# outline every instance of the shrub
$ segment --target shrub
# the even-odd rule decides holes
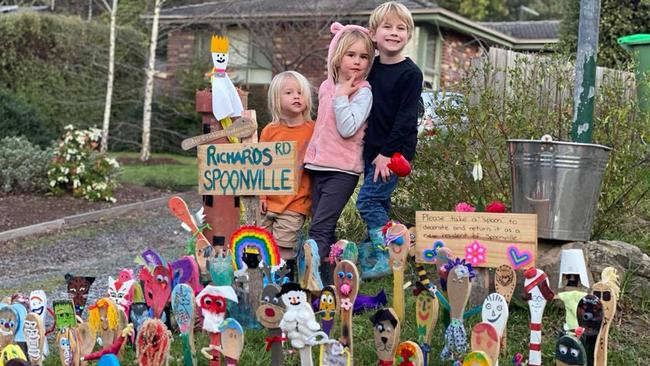
[[[58,134],[55,128],[39,115],[38,111],[33,108],[18,98],[7,90],[0,89],[0,138],[8,136],[24,136],[31,142],[38,145],[43,148],[49,146],[56,139]]]
[[[75,197],[81,197],[93,201],[98,201],[102,200],[115,202],[114,191],[117,186],[117,175],[119,171],[119,165],[116,160],[98,152],[101,130],[94,128],[86,130],[76,130],[70,125],[64,128],[65,132],[54,155],[48,174],[50,190],[56,194],[62,194],[70,191]]]
[[[47,190],[48,184],[47,175],[49,162],[53,152],[51,148],[43,150],[29,142],[25,137],[5,137],[0,142],[0,188],[3,193],[27,193],[42,192]]]
[[[394,197],[395,216],[402,221],[412,220],[415,210],[451,210],[456,202],[465,201],[475,202],[482,197],[487,202],[497,199],[507,204],[511,202],[510,193],[510,170],[507,139],[538,139],[545,134],[551,134],[555,140],[570,141],[572,114],[573,75],[567,58],[557,55],[551,57],[537,57],[516,60],[515,67],[506,71],[507,81],[498,88],[490,88],[496,70],[489,63],[482,68],[471,70],[455,91],[465,95],[464,107],[441,109],[446,132],[421,139],[418,144],[413,173],[401,183]],[[633,213],[650,189],[650,167],[647,163],[650,153],[650,146],[644,141],[650,134],[650,121],[637,113],[634,97],[629,94],[630,79],[619,77],[605,77],[597,92],[593,142],[612,147],[599,201],[598,212],[593,229],[594,238],[600,237],[623,219]],[[474,184],[471,174],[473,163],[477,160],[482,162],[484,178],[480,186]],[[569,96],[558,103],[552,96],[556,94]]]

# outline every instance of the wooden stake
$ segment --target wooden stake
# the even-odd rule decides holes
[[[266,350],[271,350],[271,365],[283,365],[284,359],[282,349],[282,332],[279,326],[285,311],[284,304],[277,296],[281,290],[280,286],[276,284],[270,283],[263,288],[259,306],[256,312],[256,318],[265,328],[269,329],[269,336],[266,340]]]
[[[516,287],[517,277],[515,270],[509,265],[500,265],[495,272],[495,286],[496,292],[500,294],[505,298],[508,306]],[[501,354],[505,354],[507,347],[507,328],[503,330],[501,338]]]
[[[600,299],[603,307],[603,323],[597,338],[596,349],[594,357],[594,366],[607,366],[608,350],[608,336],[610,327],[616,312],[617,300],[619,295],[618,278],[616,271],[613,267],[608,267],[603,270],[601,281],[593,285],[592,290],[594,295]]]
[[[393,307],[400,321],[404,322],[404,292],[403,288],[404,282],[404,271],[410,247],[410,236],[406,227],[401,224],[394,224],[388,228],[386,235],[386,243],[388,247],[390,259],[390,263],[393,273]]]
[[[430,341],[433,329],[434,329],[437,322],[439,309],[439,302],[436,296],[430,292],[419,281],[415,291],[419,291],[416,296],[416,302],[415,311],[418,336],[418,341],[422,350],[424,359],[424,366],[427,366],[430,349]]]
[[[341,335],[339,339],[341,344],[349,349],[351,359],[354,359],[353,354],[352,314],[355,301],[358,293],[359,285],[359,273],[354,263],[347,260],[343,260],[335,266],[334,284],[336,291],[336,295],[341,316]]]
[[[196,366],[195,350],[194,345],[194,329],[196,308],[195,307],[195,297],[192,288],[186,284],[178,284],[172,291],[171,301],[173,316],[179,328],[183,347],[183,362],[184,366]]]

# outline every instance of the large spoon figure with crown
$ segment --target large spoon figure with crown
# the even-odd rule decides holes
[[[211,41],[211,53],[213,64],[213,70],[209,73],[212,89],[212,103],[214,116],[221,124],[224,129],[232,124],[231,117],[237,116],[241,116],[243,111],[243,106],[235,88],[226,71],[229,58],[229,41],[227,37],[213,35]],[[237,142],[237,137],[230,137],[232,142]]]
[[[231,143],[239,143],[238,138],[243,138],[251,135],[256,131],[257,125],[251,118],[242,117],[243,111],[243,106],[236,89],[226,72],[229,58],[229,41],[227,37],[213,35],[211,41],[211,55],[213,63],[213,68],[205,75],[210,78],[211,86],[211,96],[212,112],[214,117],[220,124],[223,129],[216,131],[205,133],[202,135],[190,137],[182,141],[181,146],[184,150],[188,150],[199,145],[211,142],[219,138],[227,137]]]

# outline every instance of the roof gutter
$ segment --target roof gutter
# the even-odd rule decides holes
[[[471,34],[478,38],[484,39],[490,42],[515,50],[536,50],[543,49],[546,45],[557,43],[559,39],[524,39],[513,37],[493,29],[486,27],[443,8],[432,8],[412,11],[415,22],[424,22],[456,30],[467,34]]]
[[[424,9],[416,9],[412,11],[415,23],[430,23],[434,25],[456,30],[466,34],[470,34],[495,44],[515,50],[540,50],[550,44],[554,44],[560,41],[555,38],[533,39],[525,39],[517,38],[484,26],[443,8],[436,7]],[[163,24],[171,25],[175,24],[182,25],[192,24],[241,23],[249,21],[261,21],[286,20],[289,14],[280,12],[229,14],[214,11],[203,16],[189,15],[167,15],[161,14],[159,21]],[[356,11],[347,13],[336,13],[332,12],[314,13],[303,12],[290,14],[293,21],[310,20],[317,18],[327,18],[332,17],[352,19],[357,18],[362,19],[370,15],[370,11]],[[151,21],[151,15],[147,14],[140,17],[146,21]]]

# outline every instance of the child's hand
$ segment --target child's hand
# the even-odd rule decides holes
[[[389,178],[391,174],[391,170],[387,167],[390,162],[390,158],[382,155],[378,154],[376,158],[374,159],[372,163],[375,167],[373,182],[376,182],[380,175],[385,183]]]
[[[335,97],[342,96],[349,96],[355,93],[360,87],[361,83],[355,82],[357,75],[355,72],[349,80],[337,83],[335,93]]]
[[[268,207],[268,204],[266,199],[260,199],[260,213],[263,215],[265,215]]]

